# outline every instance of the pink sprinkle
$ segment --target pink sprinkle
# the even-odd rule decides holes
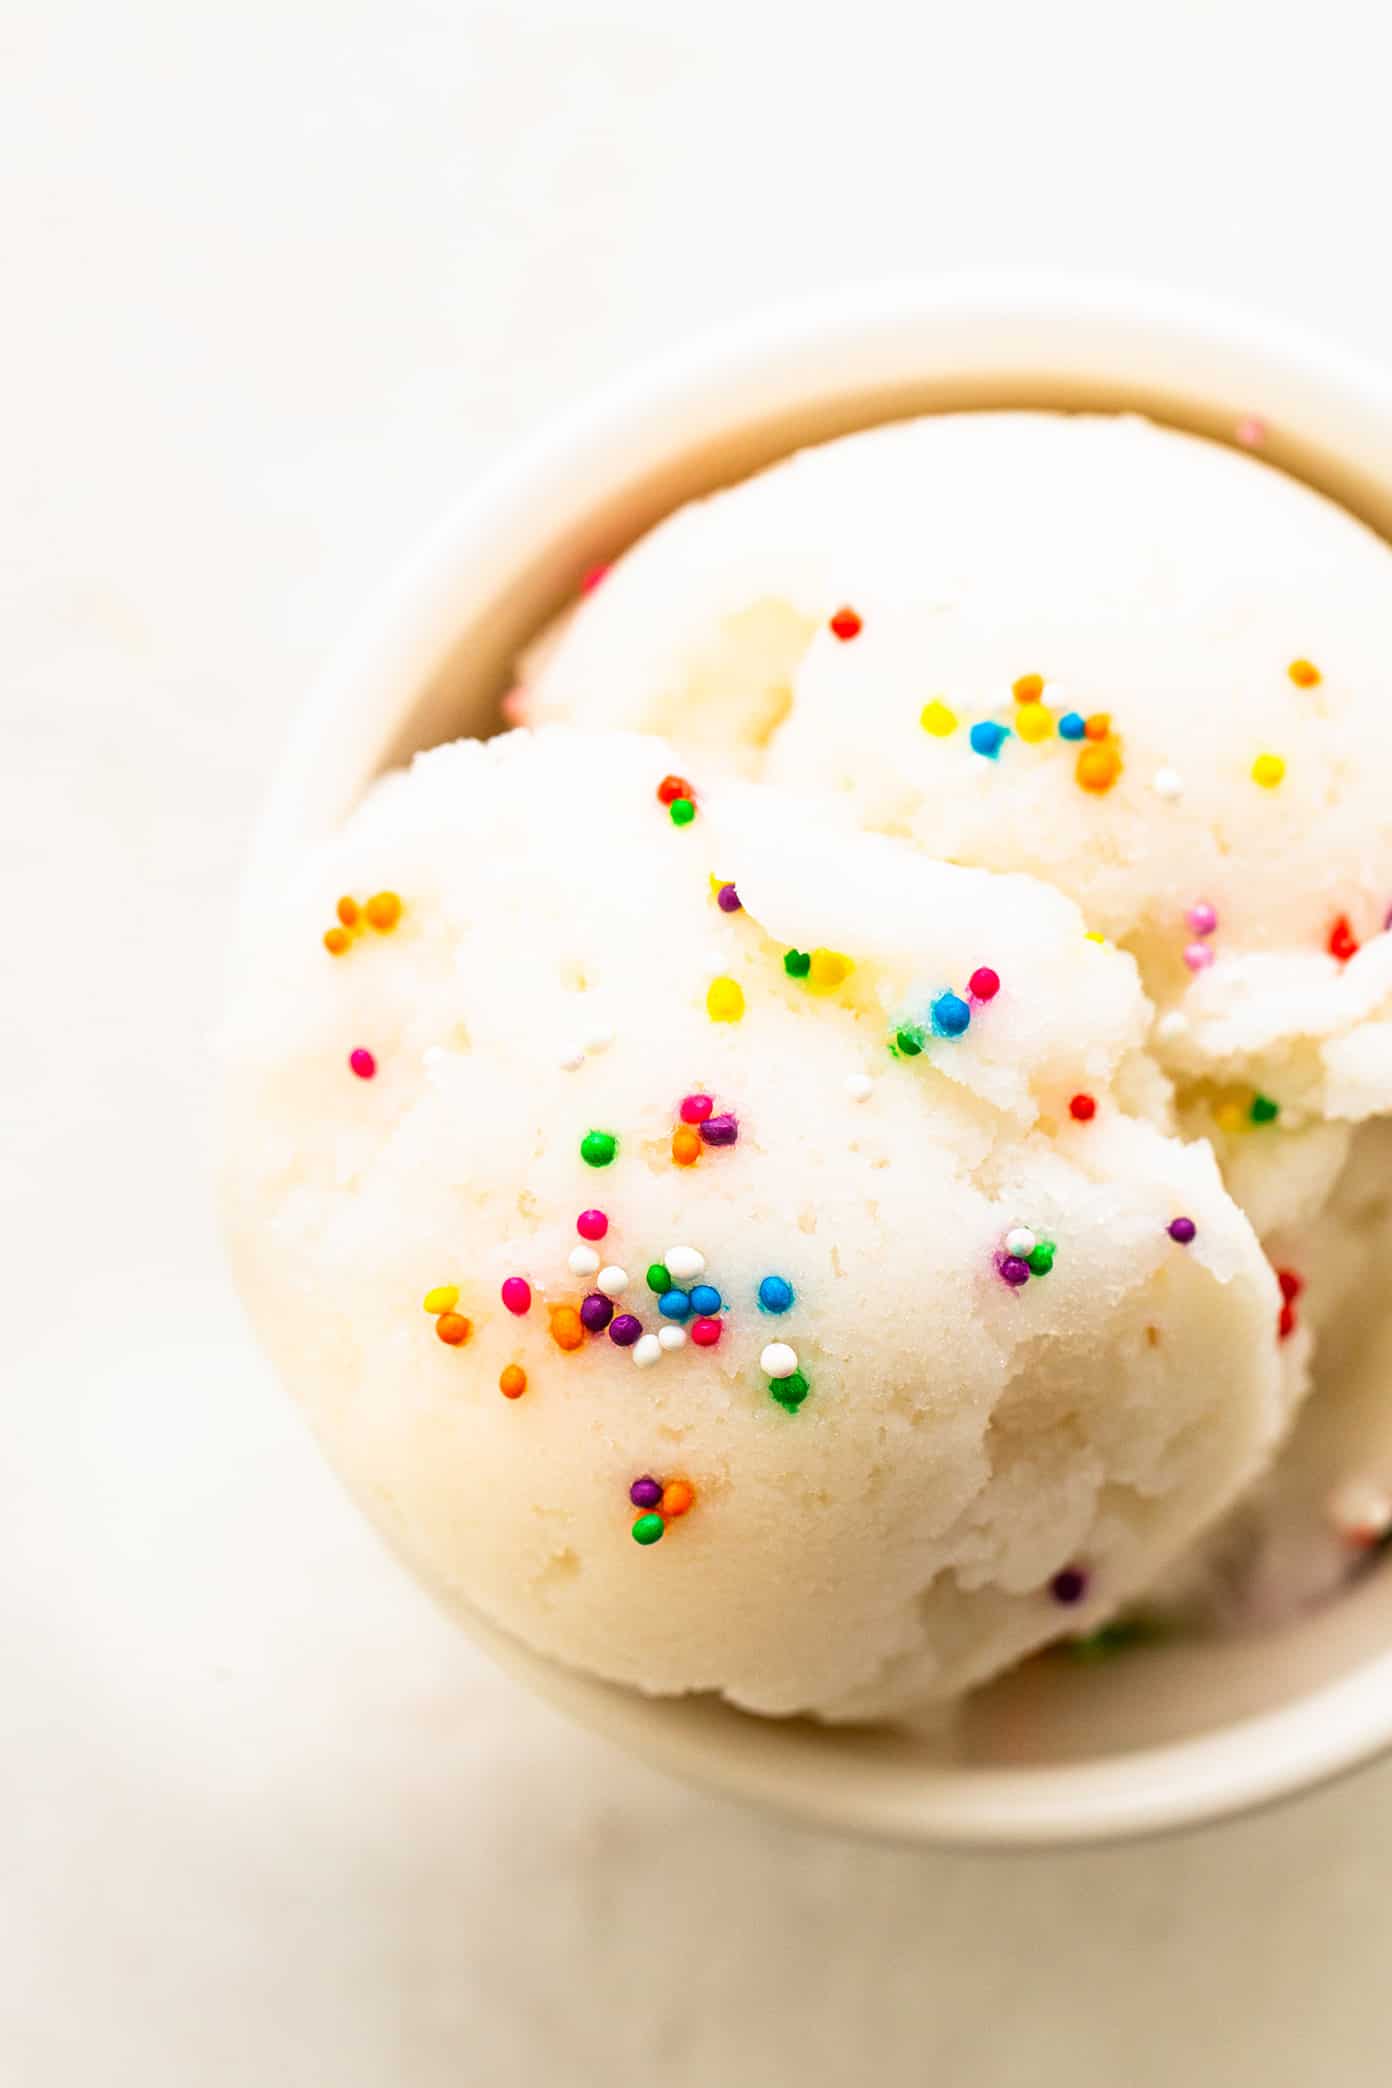
[[[1212,934],[1217,927],[1218,919],[1216,910],[1210,902],[1198,901],[1190,908],[1186,917],[1189,926],[1196,936],[1206,937]]]
[[[1267,438],[1267,424],[1258,417],[1248,415],[1239,420],[1234,430],[1236,439],[1242,446],[1253,449],[1262,448]]]
[[[611,563],[603,563],[589,569],[582,577],[580,584],[580,591],[584,596],[592,593],[603,581],[611,569]]]
[[[357,1077],[365,1080],[373,1078],[377,1070],[377,1065],[374,1055],[366,1049],[358,1048],[351,1052],[349,1059],[350,1068]]]
[[[987,1002],[995,997],[1000,987],[1000,979],[995,970],[989,967],[980,967],[971,974],[968,984],[970,994],[978,1001]]]
[[[503,697],[500,708],[503,721],[509,726],[516,727],[525,724],[527,716],[527,692],[524,686],[519,684],[510,689]]]
[[[1194,973],[1207,969],[1214,963],[1215,953],[1210,944],[1197,942],[1187,946],[1183,953],[1185,965]]]
[[[607,1216],[603,1211],[591,1208],[582,1212],[576,1220],[576,1230],[583,1239],[594,1241],[603,1238],[607,1232],[609,1222]]]
[[[699,1347],[713,1346],[720,1340],[724,1322],[719,1317],[703,1317],[694,1321],[690,1328],[691,1340]]]
[[[690,1124],[700,1124],[710,1118],[714,1107],[712,1097],[704,1094],[689,1094],[683,1100],[680,1106],[680,1115],[683,1122]]]
[[[505,1280],[501,1287],[501,1298],[506,1308],[515,1315],[521,1316],[529,1310],[532,1298],[531,1287],[525,1279],[514,1276]]]

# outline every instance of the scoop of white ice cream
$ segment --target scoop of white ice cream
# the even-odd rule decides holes
[[[256,935],[237,996],[229,1053],[226,1204],[242,1285],[265,1340],[351,1490],[429,1584],[556,1658],[653,1692],[712,1690],[759,1711],[885,1716],[968,1687],[1061,1631],[1089,1627],[1151,1581],[1263,1465],[1283,1420],[1273,1275],[1203,1144],[1184,1146],[1163,1129],[1164,1085],[1136,1054],[1148,1017],[1130,957],[1089,940],[1073,902],[1032,879],[950,867],[748,784],[714,785],[679,825],[657,792],[676,757],[650,739],[547,733],[439,748],[379,787]],[[320,947],[338,897],[400,894],[347,926],[338,957]],[[677,1488],[638,1530],[644,1479]],[[647,1272],[655,1285],[687,1293],[685,1320],[663,1315]],[[681,1115],[695,1096],[711,1098],[705,1136]],[[603,1212],[603,1237],[582,1237],[580,1213]]]
[[[672,516],[620,560],[529,678],[531,716],[669,732],[692,760],[731,759],[768,780],[845,799],[864,827],[911,839],[937,858],[1040,876],[1076,900],[1091,927],[1133,949],[1161,1019],[1156,1049],[1177,1074],[1208,1077],[1245,1101],[1253,1087],[1272,1093],[1286,1113],[1357,1119],[1392,1108],[1392,937],[1382,933],[1392,895],[1392,716],[1385,696],[1392,649],[1392,552],[1345,511],[1250,456],[1134,419],[977,412],[892,425],[821,446]]]

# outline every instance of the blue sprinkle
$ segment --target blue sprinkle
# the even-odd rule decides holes
[[[969,739],[974,752],[991,759],[996,759],[1004,742],[1009,736],[1009,728],[994,721],[987,720],[974,723],[970,728]]]
[[[971,1012],[968,1003],[955,993],[947,992],[942,995],[932,1004],[931,1013],[933,1028],[938,1035],[950,1038],[960,1037],[968,1028],[971,1018]]]
[[[720,1292],[708,1284],[694,1286],[689,1295],[689,1308],[701,1317],[708,1317],[720,1312],[722,1303]]]
[[[662,1294],[658,1301],[658,1309],[661,1315],[670,1320],[683,1321],[688,1317],[692,1309],[692,1300],[688,1293],[678,1288],[674,1288]]]
[[[1069,712],[1060,717],[1057,728],[1060,737],[1066,740],[1075,741],[1082,740],[1085,736],[1085,718],[1077,712]]]
[[[768,1275],[761,1281],[758,1293],[758,1302],[761,1310],[775,1314],[782,1314],[790,1308],[794,1300],[794,1288],[784,1276]]]

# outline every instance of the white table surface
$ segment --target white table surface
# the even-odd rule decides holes
[[[1385,2081],[1392,1765],[1269,1817],[1159,1846],[1053,1858],[938,1857],[823,1840],[674,1787],[566,1726],[491,1670],[394,1570],[339,1498],[252,1348],[219,1262],[205,1184],[207,1049],[239,860],[290,709],[361,594],[487,457],[617,364],[764,298],[908,268],[1019,261],[1117,270],[1239,294],[1388,353],[1386,51],[1361,0],[1298,8],[1211,0],[850,8],[820,37],[805,5],[559,0],[0,0],[0,159],[7,202],[0,343],[0,1289],[6,1338],[0,1466],[0,2080],[29,2088],[438,2088],[454,2083],[911,2084],[1333,2088]]]

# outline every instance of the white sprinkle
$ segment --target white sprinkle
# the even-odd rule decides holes
[[[675,1282],[689,1282],[705,1273],[706,1261],[702,1253],[688,1246],[676,1246],[668,1249],[663,1256],[663,1262]]]
[[[1163,767],[1156,772],[1151,784],[1157,796],[1166,801],[1176,801],[1182,796],[1184,787],[1182,778],[1177,771],[1169,767]]]
[[[615,1031],[609,1026],[598,1026],[587,1034],[584,1041],[585,1052],[589,1055],[597,1055],[608,1049],[615,1041]]]
[[[687,1338],[685,1327],[670,1323],[663,1326],[656,1337],[662,1349],[666,1351],[675,1351],[685,1345]]]
[[[564,1070],[571,1071],[576,1070],[584,1063],[585,1053],[583,1045],[574,1045],[560,1058],[559,1065]]]
[[[568,1258],[568,1266],[574,1275],[583,1277],[592,1275],[600,1268],[600,1258],[592,1248],[585,1245],[577,1245],[571,1252]]]
[[[1165,1043],[1176,1042],[1189,1032],[1189,1023],[1187,1018],[1180,1010],[1170,1010],[1161,1016],[1156,1023],[1155,1033],[1157,1041]]]
[[[629,1280],[628,1273],[622,1268],[616,1265],[608,1265],[600,1270],[595,1280],[595,1288],[610,1298],[618,1298],[627,1287]]]
[[[658,1362],[662,1354],[661,1338],[654,1334],[644,1334],[632,1349],[632,1357],[634,1365],[639,1368],[647,1368]]]
[[[862,1072],[848,1075],[845,1085],[847,1095],[853,1102],[862,1102],[868,1099],[873,1092],[874,1082],[870,1076]]]
[[[767,1345],[760,1354],[760,1367],[768,1377],[776,1380],[788,1378],[798,1370],[798,1354],[788,1343],[774,1342]]]
[[[1016,1227],[1007,1232],[1004,1242],[1004,1248],[1007,1255],[1020,1259],[1027,1259],[1038,1244],[1036,1236],[1030,1229],[1023,1227]]]

